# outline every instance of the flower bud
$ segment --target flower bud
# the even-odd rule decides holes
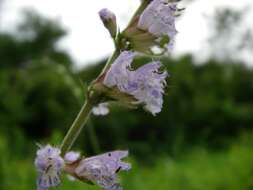
[[[99,11],[99,15],[104,25],[108,30],[113,38],[115,38],[117,34],[117,23],[115,14],[109,10],[105,8]]]

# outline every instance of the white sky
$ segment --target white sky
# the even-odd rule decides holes
[[[6,0],[1,26],[2,29],[9,29],[13,28],[20,18],[19,12],[25,8],[30,8],[34,9],[43,15],[58,20],[67,29],[68,34],[60,43],[60,47],[68,50],[74,59],[80,66],[90,62],[94,62],[109,55],[113,49],[113,45],[109,36],[98,16],[97,13],[101,8],[108,8],[116,14],[120,26],[123,29],[139,3],[139,0],[94,0],[90,1],[84,0]],[[203,46],[203,44],[208,35],[208,24],[205,17],[212,14],[216,8],[227,6],[239,9],[248,5],[253,5],[253,0],[198,0],[195,2],[186,6],[186,9],[183,15],[177,23],[177,29],[179,33],[177,37],[174,53],[177,54],[188,52],[198,53]],[[181,5],[184,6],[183,2]]]

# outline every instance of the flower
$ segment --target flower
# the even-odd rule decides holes
[[[121,159],[128,156],[128,151],[112,151],[114,152],[110,152],[80,160],[79,164],[74,168],[74,174],[77,178],[82,180],[87,181],[87,180],[93,183],[95,183],[99,186],[107,190],[121,190],[122,188],[117,178],[117,173],[122,170],[122,171],[126,171],[131,169],[131,165],[122,161],[121,160]]]
[[[168,75],[167,72],[160,72],[161,63],[157,61],[152,62],[140,67],[136,70],[131,69],[131,64],[133,61],[135,54],[130,51],[123,51],[120,55],[115,61],[107,73],[104,79],[103,84],[111,88],[116,86],[121,92],[126,93],[133,96],[136,100],[138,104],[144,104],[144,108],[149,111],[154,115],[160,112],[162,107],[163,102],[163,98],[164,88],[166,84],[165,80]]]
[[[71,151],[67,153],[66,153],[64,157],[64,159],[66,163],[71,164],[77,161],[80,157],[80,153],[78,152]]]
[[[129,51],[123,51],[119,56],[114,62],[109,70],[106,75],[103,83],[107,86],[110,87],[117,86],[119,89],[120,90],[124,92],[128,92],[129,91],[129,87],[128,83],[130,80],[130,70],[128,69],[133,61],[135,55],[133,52]]]
[[[98,106],[93,107],[92,112],[93,114],[98,116],[99,115],[104,116],[108,114],[109,112],[108,104],[109,105],[108,103],[101,103],[97,105]]]
[[[60,154],[60,149],[52,147],[51,145],[47,145],[43,147],[41,145],[40,149],[37,152],[37,156],[35,160],[35,165],[38,173],[37,188],[39,190],[46,190],[50,188],[50,187],[54,187],[59,185],[61,181],[60,180],[60,173],[62,170],[64,166],[64,161],[61,157]]]
[[[134,78],[137,87],[131,94],[142,103],[146,104],[145,105],[144,108],[149,111],[154,115],[160,112],[162,108],[163,102],[163,98],[164,88],[166,84],[165,78],[169,75],[165,72],[159,73],[159,68],[161,67],[161,63],[157,61],[155,62],[149,63],[139,68],[135,71]]]
[[[122,36],[120,41],[121,49],[128,50],[132,50],[146,54],[151,55],[161,55],[167,52],[168,49],[172,49],[175,41],[175,37],[177,33],[175,25],[175,18],[178,12],[184,9],[177,9],[177,2],[174,0],[146,0],[144,4],[147,4],[146,8],[144,9],[142,13],[136,15],[136,16],[129,25],[122,33]]]
[[[167,36],[169,40],[168,41],[167,46],[170,50],[173,46],[176,33],[177,33],[175,25],[175,16],[177,9],[177,3],[175,2],[170,2],[167,0],[153,0],[143,12],[140,17],[138,22],[137,27],[142,30],[147,31],[157,37],[165,37]]]
[[[108,30],[113,38],[115,38],[117,33],[117,23],[115,14],[109,10],[105,8],[103,10],[102,8],[99,12],[100,19],[101,19],[104,25]]]

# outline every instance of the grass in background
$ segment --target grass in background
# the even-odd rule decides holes
[[[129,173],[124,173],[121,175],[125,190],[167,190],[169,189],[176,190],[248,190],[253,189],[253,146],[252,135],[243,135],[238,141],[232,144],[228,150],[216,152],[212,152],[202,148],[196,148],[190,150],[179,158],[175,159],[168,158],[157,158],[155,166],[146,167],[132,160],[133,168]],[[15,160],[15,155],[10,155],[8,159],[8,147],[3,138],[1,138],[0,141],[0,169],[0,189],[5,190],[19,190],[36,189],[35,183],[36,177],[32,160]],[[98,190],[98,187],[84,184],[80,182],[71,182],[64,177],[63,183],[59,189],[64,190],[74,189],[77,190]]]

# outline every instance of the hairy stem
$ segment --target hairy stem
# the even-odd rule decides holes
[[[89,101],[86,101],[82,107],[78,115],[74,121],[72,125],[66,135],[62,143],[61,148],[61,155],[64,156],[66,152],[70,149],[79,135],[85,124],[86,124],[93,106]]]
[[[111,65],[119,55],[120,54],[120,50],[118,49],[116,49],[113,53],[112,55],[107,61],[104,68],[103,69],[100,75],[104,74],[110,67]]]
[[[80,111],[69,130],[66,135],[62,143],[61,148],[61,155],[64,156],[67,151],[69,151],[72,146],[76,140],[84,126],[86,124],[93,106],[95,105],[91,104],[89,100],[87,100],[83,106]],[[110,66],[117,57],[119,55],[120,51],[116,49],[112,55],[108,60],[102,72],[101,72],[100,76],[108,70]]]

